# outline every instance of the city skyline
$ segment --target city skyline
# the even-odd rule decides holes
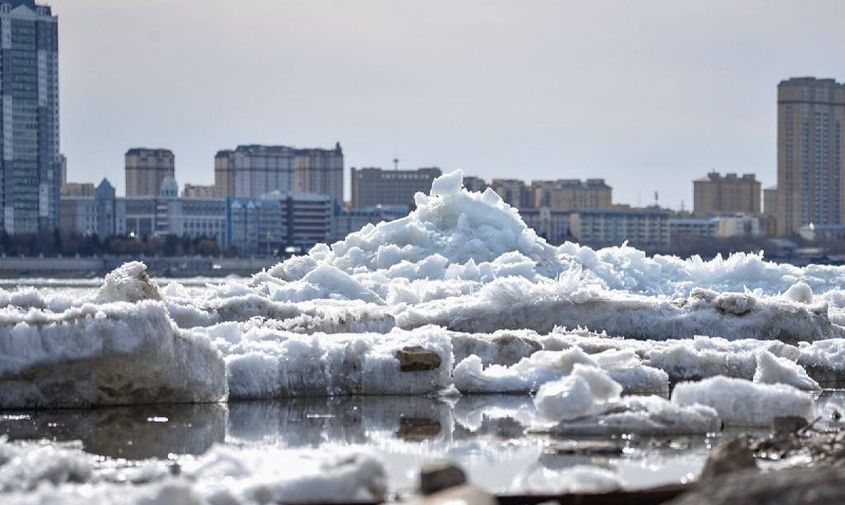
[[[766,188],[776,183],[776,83],[795,75],[839,78],[837,65],[813,47],[842,48],[835,29],[844,7],[824,2],[810,10],[797,3],[772,5],[761,11],[761,4],[682,5],[654,2],[651,10],[609,2],[600,6],[522,5],[498,2],[428,5],[373,2],[361,6],[334,2],[322,7],[302,2],[122,2],[118,3],[58,0],[50,3],[61,20],[62,150],[67,154],[70,180],[95,180],[105,173],[122,190],[122,155],[129,146],[167,147],[175,151],[179,183],[211,184],[215,151],[226,146],[255,143],[301,146],[343,143],[347,178],[351,166],[391,167],[393,156],[400,158],[400,169],[435,165],[445,170],[459,168],[482,177],[540,179],[604,177],[617,191],[616,200],[634,205],[651,203],[656,190],[663,206],[692,208],[691,180],[709,171],[755,173]],[[767,23],[747,22],[765,16]]]

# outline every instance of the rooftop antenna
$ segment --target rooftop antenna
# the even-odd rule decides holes
[[[655,191],[654,196],[654,201],[655,207],[659,207],[659,198],[658,193],[659,192]]]
[[[400,160],[398,158],[394,158],[393,160],[394,166],[394,170],[397,171],[398,171],[398,165]]]

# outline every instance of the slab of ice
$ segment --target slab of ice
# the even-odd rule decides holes
[[[593,366],[586,366],[579,363],[574,365],[571,373],[563,378],[547,382],[540,386],[534,398],[534,403],[541,415],[549,419],[559,421],[579,418],[605,411],[607,403],[614,400],[618,400],[622,391],[622,386],[613,380],[602,370]]]
[[[668,394],[668,376],[662,371],[643,365],[633,353],[625,353],[624,359],[610,354],[588,355],[576,346],[560,351],[538,351],[510,366],[506,366],[495,364],[485,367],[482,359],[475,355],[469,356],[456,365],[453,372],[454,384],[461,393],[523,393],[534,392],[544,383],[555,380],[569,374],[578,363],[606,369],[612,379],[622,384],[626,393],[649,393]]]
[[[355,334],[322,334],[304,335],[283,331],[260,325],[243,330],[238,325],[221,327],[219,333],[211,332],[211,336],[226,355],[230,399],[284,398],[302,396],[420,394],[435,392],[451,384],[452,357],[451,342],[439,328],[424,328],[411,332],[396,330],[386,334],[369,333]],[[417,351],[428,361],[403,365],[399,354],[408,349]]]
[[[672,393],[672,402],[678,405],[687,406],[697,404],[709,406],[716,410],[723,421],[728,425],[745,426],[770,426],[775,417],[796,416],[811,420],[815,417],[813,397],[791,386],[780,384],[759,384],[747,380],[717,376],[698,382],[686,382],[676,385]]]
[[[817,391],[822,389],[817,382],[808,376],[804,368],[788,359],[777,357],[765,349],[761,349],[756,354],[756,369],[754,374],[753,381],[757,383],[774,384],[786,384],[804,390]]]
[[[87,304],[58,313],[38,310],[20,311],[13,307],[0,308],[0,408],[42,407],[76,407],[98,405],[176,402],[213,402],[226,398],[225,366],[219,352],[202,336],[186,336],[172,323],[163,304],[155,301],[143,301],[138,303],[119,302],[99,305]]]
[[[669,299],[629,293],[604,291],[568,278],[564,281],[535,280],[513,277],[495,280],[471,294],[451,298],[448,303],[433,301],[405,307],[396,312],[396,324],[407,329],[426,324],[434,324],[458,331],[487,333],[502,329],[530,329],[540,332],[550,332],[557,326],[582,327],[630,338],[653,339],[689,338],[698,335],[720,336],[732,339],[746,338],[779,340],[791,343],[845,336],[843,328],[831,322],[827,315],[827,305],[812,306],[775,298],[758,298],[742,293],[717,293],[705,290],[694,290],[688,299]]]
[[[687,435],[713,433],[721,430],[721,420],[716,410],[708,406],[695,403],[688,405],[680,405],[658,396],[626,396],[608,406],[605,411],[595,415],[560,422],[549,431],[559,436],[598,436],[632,434],[643,436]]]
[[[535,339],[543,349],[555,349],[578,346],[591,353],[616,351],[636,354],[645,365],[665,371],[672,382],[701,379],[721,375],[752,380],[758,368],[758,353],[765,351],[771,354],[785,367],[792,362],[805,371],[789,366],[797,375],[794,385],[808,389],[814,389],[813,383],[797,377],[806,375],[812,380],[834,382],[840,380],[845,370],[845,339],[833,339],[799,343],[796,347],[779,341],[746,339],[735,340],[713,337],[697,336],[691,339],[674,339],[662,341],[642,341],[618,338],[609,338],[605,335],[581,331],[569,331],[558,329],[547,336],[523,332],[519,334],[524,338]]]

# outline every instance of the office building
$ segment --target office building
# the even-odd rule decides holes
[[[351,233],[358,231],[368,224],[376,224],[402,218],[408,215],[410,211],[409,205],[380,205],[372,207],[344,209],[335,216],[332,237],[333,241],[341,240]]]
[[[571,232],[579,242],[591,245],[618,245],[626,241],[637,246],[655,246],[664,245],[669,242],[669,219],[671,214],[668,210],[656,208],[635,208],[623,209],[584,209],[571,213],[570,228]]]
[[[845,85],[830,79],[817,79],[810,76],[784,80],[778,85],[777,164],[777,213],[776,224],[778,235],[797,233],[803,225],[844,224],[843,191],[845,187],[843,146],[845,138]]]
[[[364,168],[358,169],[354,167],[351,170],[351,202],[353,208],[366,208],[384,205],[414,206],[414,195],[418,192],[429,193],[433,180],[442,174],[441,170],[435,167],[412,170],[383,170],[379,168]]]
[[[531,199],[531,192],[524,180],[514,179],[492,179],[491,188],[501,197],[504,202],[515,208],[529,208],[533,207]]]
[[[711,216],[740,213],[758,215],[761,211],[761,185],[754,174],[744,174],[740,177],[735,173],[728,173],[724,176],[714,171],[703,178],[698,179],[693,182],[694,189],[693,216]]]
[[[241,145],[233,150],[220,150],[215,157],[215,195],[219,197],[240,198],[257,198],[275,191],[284,193],[293,192],[327,194],[333,197],[338,205],[343,201],[343,154],[340,145],[336,144],[335,149],[299,149],[287,146]]]
[[[175,178],[175,158],[172,152],[166,149],[130,148],[125,154],[125,171],[126,197],[154,197],[159,195],[163,182],[167,177]]]
[[[299,193],[283,193],[275,192],[260,198],[239,198],[229,199],[228,220],[228,246],[233,248],[243,255],[275,255],[285,253],[297,253],[306,251],[316,244],[330,241],[334,224],[335,198],[330,195]]]
[[[96,235],[103,239],[113,235],[117,232],[116,197],[115,189],[107,179],[103,180],[91,193],[62,194],[60,201],[60,229],[62,233],[84,235]]]
[[[669,237],[671,242],[677,242],[689,237],[709,237],[714,238],[718,236],[719,230],[719,217],[713,216],[709,217],[673,217],[668,220]]]
[[[29,233],[57,228],[62,167],[59,149],[58,29],[58,21],[49,6],[37,4],[32,0],[0,0],[0,98],[2,117],[0,123],[0,214],[0,229],[12,234]]]
[[[606,209],[612,207],[612,188],[605,183],[604,179],[588,179],[584,181],[576,179],[562,179],[547,181],[531,181],[531,206],[535,208],[547,207],[552,209],[563,210],[590,209]]]

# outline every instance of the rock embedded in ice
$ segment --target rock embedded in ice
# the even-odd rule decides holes
[[[785,358],[781,358],[764,349],[762,349],[756,352],[756,361],[757,365],[753,380],[756,383],[773,384],[786,384],[803,390],[816,391],[822,390],[818,383],[809,377],[806,371],[803,367]]]
[[[155,301],[142,301],[135,303],[118,302],[99,305],[87,304],[57,314],[44,311],[30,311],[23,313],[9,309],[0,309],[0,408],[75,407],[153,403],[215,402],[226,398],[227,390],[225,365],[219,353],[206,338],[184,335],[171,321],[163,304]]]
[[[711,450],[704,467],[701,472],[698,481],[703,482],[723,475],[727,475],[746,470],[758,470],[753,451],[749,444],[748,436],[740,436],[735,438],[724,440]]]
[[[675,385],[671,398],[673,403],[683,406],[698,404],[709,406],[716,410],[724,424],[738,426],[770,426],[776,417],[791,416],[799,416],[809,420],[814,419],[815,411],[812,396],[799,390],[792,386],[781,384],[759,384],[747,380],[717,376],[697,382],[686,382]]]
[[[705,483],[669,502],[665,505],[734,505],[743,504],[766,505],[821,505],[845,503],[845,468],[834,466],[821,465],[807,468],[774,469],[766,472],[746,471],[731,473]]]
[[[401,348],[396,352],[396,356],[399,361],[400,371],[405,372],[429,371],[438,369],[442,365],[442,360],[438,354],[421,346],[416,345]]]

